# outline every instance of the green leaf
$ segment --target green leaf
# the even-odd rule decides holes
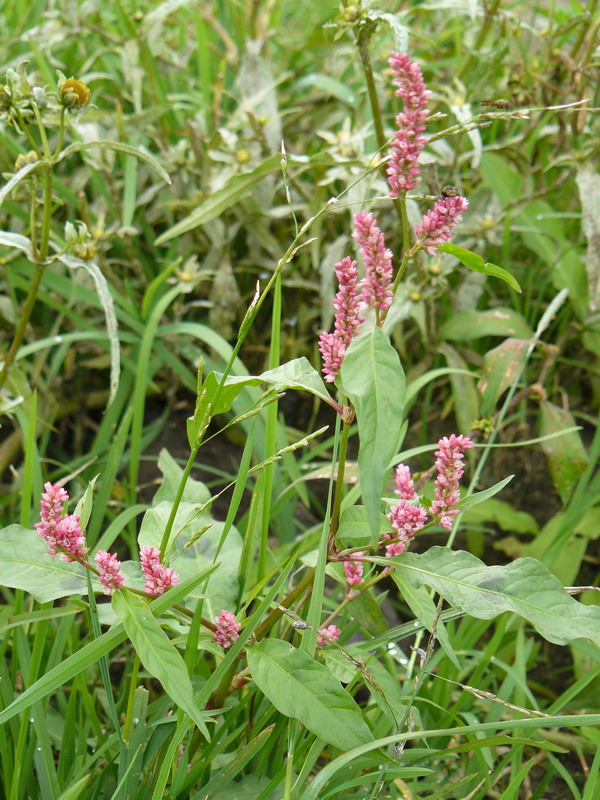
[[[208,741],[210,737],[205,721],[210,715],[199,710],[195,704],[192,686],[185,662],[158,623],[148,605],[143,599],[124,590],[117,590],[114,594],[112,600],[113,609],[122,622],[126,632],[147,671],[159,681],[169,696],[194,722]]]
[[[119,623],[98,638],[91,641],[48,672],[20,694],[12,703],[0,712],[0,725],[27,709],[36,702],[42,699],[67,682],[126,640],[127,636],[122,624]],[[150,607],[156,617],[165,612],[175,603],[180,602],[200,583],[206,579],[208,572],[201,572],[188,581],[183,581],[164,595],[153,600]]]
[[[539,562],[530,558],[518,559],[506,566],[487,566],[470,553],[435,547],[422,554],[408,553],[392,558],[374,558],[374,562],[394,566],[406,574],[409,579],[429,586],[448,600],[451,604],[477,619],[492,619],[507,610],[526,618],[544,638],[553,643],[564,645],[578,638],[590,639],[600,646],[600,608],[582,605],[565,592],[561,583]]]
[[[230,409],[233,402],[245,386],[257,386],[264,382],[271,388],[283,391],[290,388],[307,391],[319,397],[327,403],[331,403],[331,398],[319,374],[305,357],[301,357],[288,362],[276,368],[265,372],[257,376],[228,376],[220,395],[217,405],[211,409],[212,415],[224,413]],[[213,372],[208,375],[202,388],[206,393],[206,402],[210,402],[215,395],[218,386],[222,378],[220,373]]]
[[[0,231],[0,245],[21,250],[27,256],[30,261],[34,261],[34,256],[31,243],[29,239],[21,234],[4,231]]]
[[[484,311],[472,310],[462,311],[449,319],[440,329],[440,338],[448,340],[467,340],[476,339],[486,336],[516,337],[524,339],[532,338],[533,334],[522,315],[510,308],[499,307],[492,310]]]
[[[588,462],[588,458],[579,433],[575,430],[558,438],[548,439],[541,442],[541,447],[546,456],[554,485],[564,505],[566,505],[578,480],[585,470]],[[575,421],[570,412],[547,401],[541,401],[540,406],[540,432],[542,436],[562,431],[575,425]]]
[[[13,189],[17,186],[33,172],[47,166],[46,162],[42,161],[37,161],[24,166],[10,178],[10,179],[0,190],[0,205],[3,203]]]
[[[483,372],[478,388],[482,395],[481,406],[481,416],[487,417],[493,414],[498,400],[506,390],[517,380],[525,366],[531,342],[527,339],[508,338],[497,347],[488,351],[484,357]]]
[[[57,163],[65,159],[73,153],[93,149],[103,149],[122,153],[136,158],[152,167],[169,186],[172,182],[168,174],[155,157],[136,147],[119,142],[104,140],[98,140],[90,142],[76,142],[63,149],[56,159]]]
[[[82,531],[85,534],[88,522],[91,514],[93,501],[93,492],[94,486],[99,476],[98,474],[89,482],[84,493],[78,502],[76,507],[73,513],[81,519],[79,523]]]
[[[491,263],[486,263],[478,254],[448,242],[436,248],[440,251],[449,254],[455,257],[471,270],[489,276],[496,277],[506,282],[511,288],[520,293],[522,292],[520,285],[511,273],[504,269]]]
[[[76,562],[65,563],[57,556],[53,559],[47,552],[48,546],[38,533],[15,524],[0,530],[0,584],[8,587],[22,589],[30,593],[38,602],[43,603],[74,594],[87,594],[87,585],[84,568]]]
[[[160,245],[218,217],[246,194],[267,175],[281,169],[281,157],[274,154],[250,172],[230,178],[223,188],[214,193],[189,215],[166,231],[157,238],[155,244]]]
[[[198,513],[198,506],[187,502],[180,502],[167,551],[169,565],[177,571],[181,579],[187,579],[212,565],[223,529],[224,523],[213,519],[206,511]],[[236,600],[239,588],[238,579],[238,570],[242,547],[242,539],[236,528],[231,526],[218,557],[219,565],[208,582],[206,593],[205,604],[208,610],[207,616],[218,614],[221,609],[232,607]],[[158,549],[172,508],[172,502],[164,501],[145,512],[138,539],[140,547],[149,545]],[[190,547],[184,547],[193,536],[208,525],[210,526]],[[199,597],[199,594],[190,593],[189,598]]]
[[[479,410],[479,397],[474,376],[467,374],[467,363],[454,347],[447,343],[443,343],[439,346],[439,350],[446,359],[453,371],[450,376],[455,412],[459,430],[470,430],[472,422],[480,417]]]
[[[336,536],[336,540],[344,547],[350,548],[370,544],[372,540],[371,530],[364,506],[358,505],[346,508],[342,512],[338,529]],[[380,523],[379,532],[380,538],[384,533],[392,531],[392,527],[385,515],[380,513],[379,519]]]
[[[407,576],[396,570],[392,570],[391,575],[405,601],[414,615],[431,634],[436,615],[436,606],[428,591],[421,585],[414,585]],[[438,618],[436,626],[436,637],[448,657],[459,671],[461,668],[441,618]]]
[[[159,454],[157,465],[163,476],[163,481],[153,498],[151,506],[155,506],[164,501],[174,501],[183,474],[183,470],[171,455],[167,449],[163,448]],[[204,483],[189,477],[187,480],[181,500],[186,503],[195,504],[204,504],[210,499],[211,495],[209,490]]]
[[[486,522],[492,522],[499,526],[502,530],[517,533],[529,533],[535,535],[539,533],[539,525],[533,516],[526,512],[517,510],[508,502],[493,498],[489,498],[479,505],[468,509],[463,509],[462,523],[474,526],[482,525]]]
[[[323,740],[343,750],[349,749],[371,741],[372,735],[363,718],[359,707],[325,666],[311,658],[306,651],[294,648],[287,642],[276,639],[269,639],[249,646],[247,650],[248,663],[254,680],[261,691],[282,714],[299,720],[309,730]]]
[[[472,494],[461,500],[458,507],[461,511],[465,511],[487,500],[495,495],[503,489],[512,479],[515,475],[510,475],[489,488],[480,492]]]
[[[379,529],[381,496],[389,465],[397,449],[404,408],[405,388],[405,378],[398,354],[391,345],[387,336],[378,326],[356,338],[350,345],[343,362],[341,372],[341,382],[344,393],[350,398],[356,410],[360,443],[358,462],[362,496],[373,538],[377,536]]]

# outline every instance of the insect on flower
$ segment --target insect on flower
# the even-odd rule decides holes
[[[443,186],[440,193],[442,197],[448,198],[449,197],[455,197],[460,196],[460,192],[456,186],[450,184]]]
[[[480,101],[479,105],[486,107],[489,107],[501,110],[505,110],[511,107],[511,103],[507,100],[501,99],[491,100]]]

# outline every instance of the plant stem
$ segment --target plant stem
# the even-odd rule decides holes
[[[278,605],[288,609],[296,599],[312,584],[315,574],[315,569],[311,568],[297,585]],[[261,624],[257,628],[255,632],[255,637],[256,641],[261,640],[281,618],[284,612],[278,608],[273,610]]]
[[[334,539],[338,529],[343,491],[347,448],[350,428],[350,424],[344,421],[340,440],[340,444],[338,460],[338,469],[335,492],[329,530],[327,553],[332,554],[334,547]]]
[[[387,145],[383,125],[382,118],[370,57],[368,46],[370,35],[366,26],[361,25],[357,34],[356,39],[358,49],[361,60],[371,108],[378,149],[383,150]]]
[[[135,692],[137,688],[137,680],[140,663],[140,659],[138,653],[135,651],[130,680],[126,718],[123,733],[123,739],[127,744],[129,741],[133,719],[133,710],[135,699]]]

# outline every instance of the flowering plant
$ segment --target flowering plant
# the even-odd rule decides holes
[[[16,610],[2,619],[22,668],[3,671],[0,756],[11,777],[6,796],[78,797],[94,776],[94,797],[221,799],[236,796],[297,800],[381,796],[385,785],[397,797],[415,796],[429,779],[427,798],[482,797],[491,781],[479,774],[496,757],[498,773],[527,746],[542,754],[557,746],[524,734],[532,729],[599,725],[598,714],[559,714],[571,693],[540,711],[524,691],[519,704],[465,683],[495,660],[521,695],[521,673],[503,652],[526,651],[524,625],[551,642],[564,645],[583,638],[588,648],[600,646],[600,610],[576,602],[544,564],[530,557],[488,566],[471,552],[455,548],[462,514],[495,497],[511,478],[490,485],[482,471],[488,449],[478,425],[455,434],[449,422],[436,444],[405,446],[410,400],[441,375],[432,369],[407,382],[392,323],[405,279],[440,252],[454,255],[462,264],[519,288],[512,276],[453,243],[469,203],[457,189],[446,187],[416,224],[409,223],[408,203],[431,204],[431,196],[411,194],[419,187],[431,97],[418,62],[405,52],[394,52],[388,60],[402,107],[395,117],[396,128],[364,174],[384,174],[389,190],[378,215],[363,197],[345,241],[348,253],[330,268],[337,281],[332,330],[319,333],[320,366],[302,357],[279,364],[282,274],[305,242],[306,232],[336,204],[328,203],[304,224],[245,312],[234,348],[205,330],[202,334],[226,364],[220,372],[212,355],[199,364],[194,410],[185,424],[190,455],[183,467],[164,449],[157,458],[162,480],[153,497],[139,486],[146,380],[118,387],[118,370],[96,451],[103,454],[101,488],[83,483],[74,470],[44,484],[31,447],[20,522],[0,531],[0,583]],[[62,147],[68,118],[90,107],[88,85],[63,75],[47,103],[22,74],[0,89],[0,107],[8,122],[33,140],[33,155],[22,158],[8,184],[31,189],[31,240],[5,238],[30,255],[39,275],[56,260],[87,267],[105,289],[94,265],[95,243],[85,223],[66,223],[64,248],[52,225],[54,167],[85,144]],[[237,424],[244,443],[233,480],[218,494],[191,475],[216,427],[227,430]],[[148,285],[140,315],[148,324],[130,361],[138,374],[149,367],[153,340],[178,286],[159,292],[177,263]],[[301,436],[279,425],[279,400],[289,390],[311,395],[323,404],[329,425]],[[250,376],[237,357],[249,331],[271,294],[273,307],[268,370]],[[307,481],[327,480],[327,497],[315,497],[309,521],[295,519],[284,501],[308,496]],[[378,12],[345,4],[344,27],[357,26],[360,53]],[[23,340],[39,283],[32,288],[1,374],[7,382]],[[479,770],[458,775],[456,786],[440,786],[439,777],[464,750]],[[385,242],[394,242],[386,211],[399,215],[402,243],[396,255]],[[178,320],[164,335],[199,333],[195,322]],[[185,220],[162,232],[158,242],[167,242],[190,230]],[[117,504],[120,466],[125,452],[130,465],[126,488]],[[76,624],[92,638],[82,648],[72,646],[70,632]],[[40,227],[35,220],[38,201],[37,169],[43,181],[44,211]],[[58,708],[64,715],[59,759],[53,724]],[[120,152],[157,167],[146,151],[125,147]],[[47,698],[71,680],[70,694],[49,707]],[[477,650],[486,623],[498,618],[498,628]],[[34,496],[41,499],[35,523],[27,501]],[[29,442],[35,443],[35,404],[29,419]],[[50,148],[47,136],[58,113],[55,147]],[[217,500],[225,501],[224,522],[213,511]],[[36,628],[30,649],[22,625]],[[55,624],[57,645],[48,646],[47,632]],[[67,485],[79,502],[69,513]],[[280,161],[288,196],[286,151]],[[82,731],[71,724],[82,706]],[[133,393],[132,411],[118,416]],[[245,173],[234,187],[252,183]]]

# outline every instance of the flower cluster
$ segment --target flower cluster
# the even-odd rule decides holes
[[[361,283],[362,290],[361,299],[368,306],[385,312],[390,306],[392,298],[392,279],[393,273],[392,260],[393,254],[385,245],[384,236],[372,214],[363,211],[356,214],[354,218],[354,224],[355,228],[353,236],[360,246],[365,266],[365,277]]]
[[[240,623],[236,622],[234,614],[226,610],[222,610],[219,615],[215,618],[216,629],[214,633],[216,642],[226,649],[229,649],[234,642],[239,638],[239,632],[241,627]]]
[[[401,499],[398,505],[392,508],[390,512],[387,516],[396,532],[396,534],[386,534],[385,540],[397,540],[386,546],[386,556],[390,557],[399,555],[405,551],[410,541],[418,531],[424,526],[427,516],[425,509],[419,505],[411,505],[406,499]]]
[[[418,160],[426,142],[425,138],[419,135],[425,130],[425,120],[427,116],[427,104],[430,92],[426,89],[421,71],[417,64],[411,61],[408,55],[395,52],[388,59],[398,88],[396,93],[403,101],[403,111],[396,116],[396,131],[392,144],[392,155],[387,167],[387,171],[391,197],[397,197],[399,193],[414,189],[420,182]]]
[[[472,448],[473,444],[468,437],[461,435],[441,438],[438,443],[439,449],[436,453],[436,467],[438,474],[435,483],[435,499],[430,508],[429,512],[442,528],[451,530],[453,522],[453,517],[459,513],[456,507],[460,499],[458,489],[460,479],[464,472],[463,463],[464,451]]]
[[[79,516],[64,514],[63,505],[69,498],[68,493],[61,487],[47,482],[44,486],[45,490],[41,497],[41,521],[35,525],[38,532],[49,546],[48,553],[54,557],[59,551],[61,560],[68,562],[76,561],[81,562],[85,559],[88,550],[83,533],[81,529]]]
[[[341,631],[336,625],[332,625],[320,629],[317,635],[317,647],[322,648],[328,645],[333,641],[335,642],[339,638]]]
[[[468,201],[463,197],[459,195],[439,198],[433,208],[426,212],[421,221],[415,228],[416,238],[415,247],[421,247],[427,254],[432,255],[436,253],[436,248],[442,245],[451,238],[452,230],[462,219],[462,213],[468,208]]]
[[[360,561],[344,561],[343,564],[346,577],[349,586],[351,587],[361,583],[363,579],[363,563]],[[361,558],[364,554],[363,552],[356,552],[354,555]]]
[[[359,301],[358,272],[356,268],[356,262],[347,257],[334,266],[339,286],[334,303],[336,311],[333,333],[322,333],[319,340],[319,348],[323,358],[323,370],[326,381],[333,382],[339,371],[348,346],[352,340],[357,334],[358,328],[364,319],[358,315]]]
[[[396,469],[395,477],[396,485],[395,493],[405,500],[414,500],[417,496],[409,467],[403,464],[399,464]]]
[[[144,588],[147,593],[154,597],[158,597],[164,594],[167,588],[179,584],[179,576],[174,570],[161,564],[159,550],[151,546],[145,546],[140,551],[140,563],[143,574],[147,581]]]
[[[99,571],[99,579],[103,586],[104,594],[110,595],[114,590],[122,587],[124,583],[124,576],[120,569],[121,564],[116,555],[111,554],[104,550],[99,550],[95,555],[94,559]]]

